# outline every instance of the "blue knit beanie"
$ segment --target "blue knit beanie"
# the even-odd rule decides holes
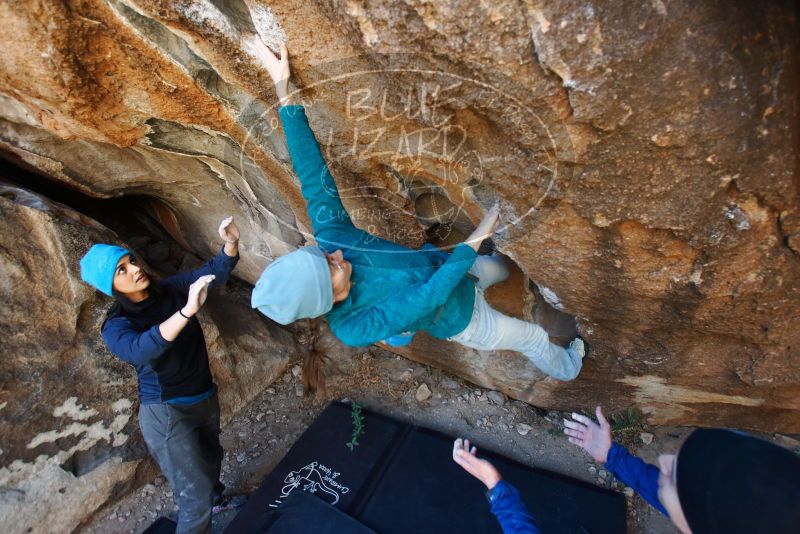
[[[103,244],[95,244],[90,249],[80,260],[80,267],[82,280],[109,296],[112,296],[113,280],[117,264],[120,258],[131,253],[127,250],[118,246]]]
[[[306,246],[279,258],[270,264],[263,272],[256,284],[252,294],[251,306],[278,323],[286,325],[302,318],[313,318],[318,317],[330,311],[333,305],[333,292],[329,268],[325,255],[318,246]]]

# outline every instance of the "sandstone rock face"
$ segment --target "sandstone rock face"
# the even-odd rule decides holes
[[[119,242],[118,237],[97,222],[66,207],[16,187],[0,184],[0,300],[0,334],[3,340],[3,356],[0,360],[0,448],[0,523],[4,532],[71,532],[95,511],[133,486],[138,466],[147,453],[138,430],[135,370],[107,352],[99,332],[110,300],[79,280],[78,260],[93,242]],[[285,367],[296,346],[290,334],[257,318],[237,290],[211,296],[201,316],[225,420],[267,386]]]
[[[202,256],[213,253],[215,222],[231,212],[239,218],[244,236],[239,276],[251,283],[272,259],[310,240],[304,205],[288,162],[267,77],[247,50],[256,31],[271,45],[288,37],[297,86],[356,225],[414,247],[427,240],[457,243],[494,199],[501,201],[504,225],[495,246],[520,267],[520,281],[494,303],[522,316],[550,306],[574,319],[591,349],[580,378],[569,384],[546,379],[518,354],[480,354],[421,336],[401,353],[540,406],[565,408],[638,406],[654,422],[800,431],[800,211],[798,207],[798,21],[794,3],[654,1],[635,6],[605,0],[464,2],[261,1],[44,0],[37,5],[4,5],[0,23],[15,30],[0,37],[5,52],[0,62],[0,145],[9,159],[98,198],[138,194],[158,199],[160,221],[176,240]]]

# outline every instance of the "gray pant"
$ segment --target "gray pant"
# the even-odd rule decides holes
[[[493,309],[484,298],[483,293],[486,288],[507,278],[509,272],[499,257],[479,256],[469,273],[477,277],[475,302],[471,321],[463,331],[447,339],[478,350],[514,350],[523,354],[542,371],[557,379],[566,381],[574,379],[579,373],[582,365],[582,360],[575,350],[550,343],[548,334],[543,328],[535,324],[507,316]]]
[[[179,508],[177,534],[206,533],[210,526],[212,505],[225,488],[219,481],[223,451],[219,441],[220,429],[220,413],[217,393],[209,398],[193,405],[152,404],[139,406],[139,424],[149,450],[169,482]]]

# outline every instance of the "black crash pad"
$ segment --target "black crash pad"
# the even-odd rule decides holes
[[[325,534],[375,534],[375,532],[349,516],[334,506],[311,494],[303,491],[296,491],[291,493],[277,509],[272,513],[270,518],[271,522],[266,526],[266,531],[270,534],[293,534],[304,533]]]
[[[142,532],[142,534],[174,534],[177,528],[177,524],[172,520],[162,516],[157,519],[147,529]]]
[[[228,527],[226,534],[272,532],[276,522],[277,511],[293,492],[301,490],[309,492],[360,522],[366,527],[382,534],[413,532],[417,534],[451,532],[463,534],[502,532],[490,511],[483,485],[460,468],[451,460],[452,438],[441,433],[407,424],[363,409],[365,432],[352,452],[346,446],[352,435],[351,407],[347,404],[333,403],[322,412],[253,494]],[[482,449],[480,455],[491,461],[508,481],[515,486],[545,533],[618,534],[625,532],[626,502],[621,494],[541,469],[532,468]],[[308,523],[301,532],[313,532],[317,528]]]

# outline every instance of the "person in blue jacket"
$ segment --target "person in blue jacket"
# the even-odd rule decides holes
[[[595,460],[601,463],[621,481],[632,488],[646,501],[672,521],[683,533],[706,534],[795,534],[800,532],[800,456],[769,442],[734,431],[717,429],[699,429],[694,431],[682,445],[678,453],[659,455],[659,467],[649,464],[630,454],[625,447],[612,441],[611,427],[598,405],[596,409],[597,422],[584,415],[573,413],[571,419],[564,419],[565,431],[570,442],[582,448]]]
[[[572,414],[573,419],[564,421],[569,441],[585,450],[621,481],[635,490],[646,501],[671,520],[680,531],[687,534],[795,534],[800,531],[800,456],[772,443],[734,431],[718,429],[696,429],[683,444],[677,455],[660,455],[659,460],[660,467],[653,466],[632,455],[622,446],[612,441],[610,425],[597,406],[597,423],[580,414]],[[476,457],[476,449],[469,440],[455,439],[452,453],[454,461],[486,486],[491,509],[505,534],[538,534],[540,530],[534,518],[522,501],[519,492],[507,482],[489,461]]]
[[[115,300],[102,327],[102,337],[112,353],[137,369],[139,404],[139,423],[146,445],[169,482],[179,508],[177,533],[200,533],[208,531],[213,507],[220,509],[229,507],[222,495],[225,487],[219,480],[223,450],[219,442],[220,414],[216,388],[210,370],[204,336],[196,315],[205,302],[209,288],[224,284],[238,261],[239,230],[230,216],[220,224],[219,233],[225,244],[216,257],[197,269],[158,281],[152,280],[132,253],[121,247],[104,244],[94,244],[80,261],[81,276],[84,281]]]
[[[281,325],[301,319],[325,316],[334,335],[348,346],[363,346],[389,339],[406,338],[418,330],[480,350],[513,350],[523,353],[541,370],[558,380],[573,380],[580,371],[585,350],[582,339],[576,338],[567,349],[550,342],[547,332],[538,325],[509,317],[491,308],[482,294],[485,288],[506,278],[509,274],[499,258],[477,256],[480,243],[492,234],[498,223],[499,211],[496,206],[491,209],[469,238],[448,254],[429,244],[414,250],[377,237],[356,227],[341,202],[336,185],[320,150],[302,106],[291,105],[288,93],[289,63],[285,44],[281,46],[281,58],[277,57],[256,37],[255,50],[274,82],[281,105],[279,112],[293,165],[300,182],[317,245],[303,247],[272,262],[261,275],[252,293],[252,306]]]

